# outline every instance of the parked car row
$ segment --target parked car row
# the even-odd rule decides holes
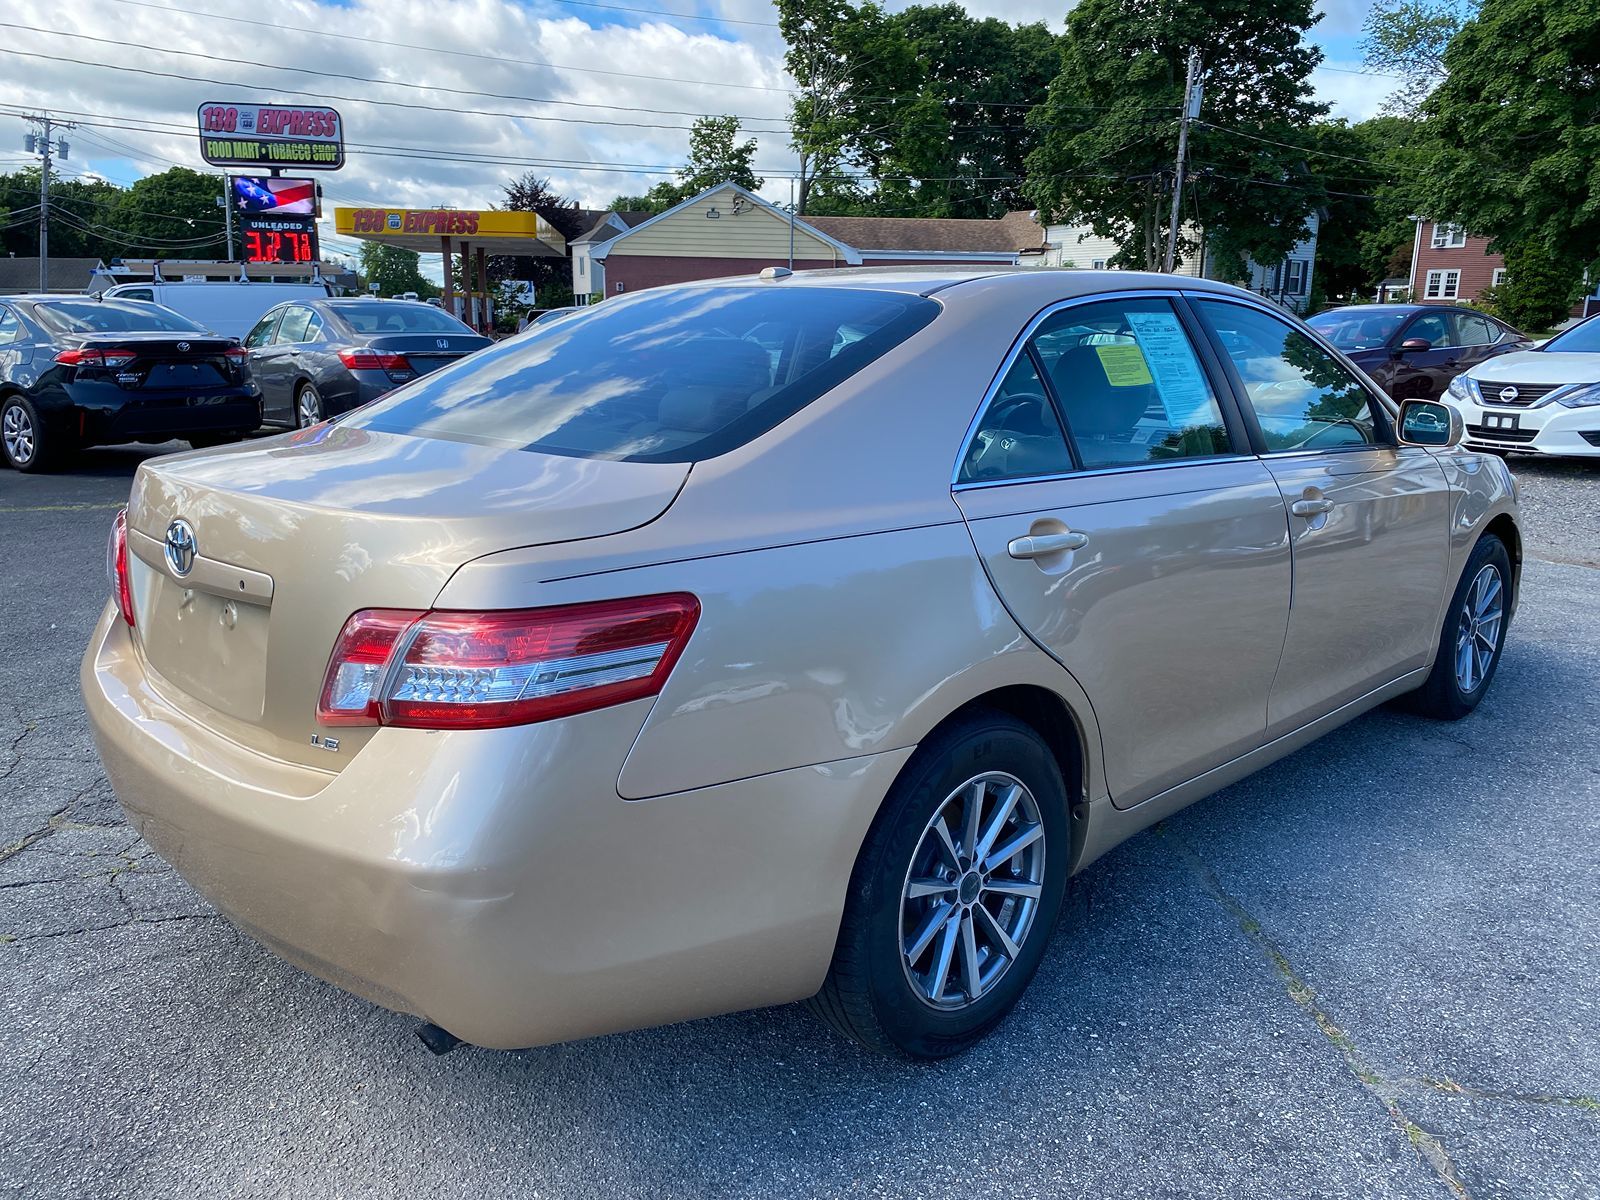
[[[238,325],[238,312],[226,303],[208,324],[151,300],[155,285],[117,287],[103,297],[36,295],[0,299],[0,452],[8,465],[23,471],[47,470],[72,451],[93,445],[182,439],[199,448],[240,439],[264,426],[305,427],[358,406],[490,343],[454,317],[427,304],[365,298],[336,299],[315,288],[294,285],[294,297],[275,305],[244,329],[244,342],[223,332]],[[182,303],[199,296],[236,298],[232,292],[169,284],[162,296]],[[293,285],[251,285],[262,290]],[[261,291],[251,292],[259,312]]]

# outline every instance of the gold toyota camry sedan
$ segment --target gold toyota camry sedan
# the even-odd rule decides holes
[[[1520,559],[1514,482],[1501,461],[1462,450],[1460,416],[1436,403],[1394,404],[1304,324],[1242,290],[1176,276],[1048,270],[768,272],[756,277],[645,291],[533,330],[424,377],[353,413],[288,436],[143,463],[109,541],[110,600],[83,662],[81,683],[106,771],[138,831],[222,911],[281,956],[346,989],[418,1018],[430,1046],[522,1047],[808,998],[823,1019],[868,1047],[918,1058],[956,1053],[995,1027],[1031,980],[1056,924],[1067,879],[1133,833],[1393,697],[1445,720],[1471,712],[1492,681],[1516,598]]]

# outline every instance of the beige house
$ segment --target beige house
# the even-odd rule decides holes
[[[990,220],[841,217],[796,217],[732,182],[714,187],[660,214],[629,226],[633,214],[609,214],[574,244],[574,291],[579,297],[625,293],[652,286],[758,272],[765,267],[782,266],[798,270],[852,266],[1017,264],[1021,252],[1040,247],[1043,233],[1027,212]],[[583,247],[582,277],[578,261],[579,246]]]

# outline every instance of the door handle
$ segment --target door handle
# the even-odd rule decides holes
[[[1031,559],[1059,553],[1081,549],[1088,544],[1088,536],[1080,532],[1064,532],[1066,533],[1030,535],[1011,540],[1007,547],[1008,556],[1018,559]]]
[[[291,349],[288,354],[292,357],[298,357],[302,352],[298,349]]]
[[[1334,508],[1334,502],[1325,498],[1319,499],[1303,499],[1293,502],[1290,506],[1290,510],[1293,515],[1304,518],[1311,518],[1328,513]]]

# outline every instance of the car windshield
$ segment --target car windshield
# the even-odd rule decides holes
[[[692,462],[729,451],[770,429],[927,325],[940,310],[936,302],[917,296],[848,288],[726,287],[663,290],[592,306],[575,318],[548,322],[411,385],[351,416],[352,426],[583,457],[654,462]]]
[[[206,332],[204,327],[168,309],[154,303],[117,299],[105,299],[96,301],[51,301],[37,304],[33,310],[41,322],[54,332],[74,334],[111,333],[146,331],[193,333]]]
[[[1345,351],[1354,351],[1383,348],[1397,330],[1407,315],[1404,311],[1385,310],[1379,311],[1364,310],[1360,308],[1343,308],[1316,314],[1306,322],[1335,347]]]
[[[1549,340],[1540,349],[1545,352],[1572,353],[1600,353],[1600,319],[1590,318]]]
[[[423,304],[370,301],[335,306],[334,311],[359,334],[411,333],[430,334],[473,334],[473,330],[442,310]]]

